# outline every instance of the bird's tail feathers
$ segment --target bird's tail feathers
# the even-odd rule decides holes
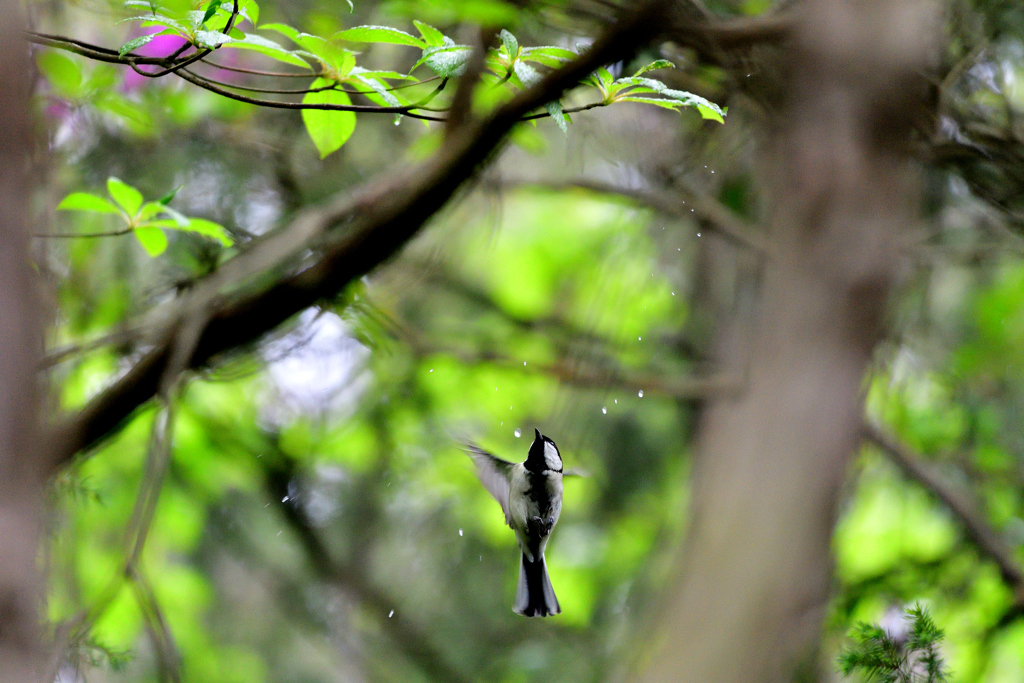
[[[531,561],[522,553],[517,590],[513,611],[526,617],[555,615],[560,613],[560,607],[549,578],[544,557],[540,555],[535,561]]]

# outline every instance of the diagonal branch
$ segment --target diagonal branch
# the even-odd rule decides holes
[[[56,466],[68,462],[79,451],[92,445],[114,430],[154,393],[169,358],[177,322],[197,307],[208,309],[195,350],[187,360],[190,367],[202,367],[218,354],[255,341],[298,312],[339,291],[397,253],[437,211],[444,207],[462,186],[492,156],[521,117],[555,99],[602,65],[628,58],[639,47],[656,39],[670,0],[648,0],[620,20],[584,54],[517,95],[485,119],[465,124],[433,159],[406,171],[393,173],[356,191],[351,197],[342,196],[325,205],[300,214],[289,226],[271,235],[178,300],[165,313],[166,319],[148,341],[153,345],[132,368],[75,414],[70,415],[50,431]],[[297,255],[309,248],[315,256],[271,286],[247,286],[241,276],[278,271],[295,262]],[[345,227],[342,237],[335,234],[340,226]]]
[[[1010,548],[996,530],[992,528],[966,496],[948,483],[913,450],[877,425],[868,423],[864,428],[864,439],[880,448],[906,475],[926,488],[933,494],[950,510],[960,523],[968,537],[981,553],[996,563],[1002,577],[1014,593],[1017,606],[1024,605],[1024,571]]]

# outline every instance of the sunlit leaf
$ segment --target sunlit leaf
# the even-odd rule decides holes
[[[137,189],[127,184],[115,177],[110,177],[107,181],[107,188],[110,195],[130,216],[134,216],[139,210],[143,203],[143,196]]]
[[[307,130],[322,159],[341,147],[353,133],[356,123],[355,112],[308,109],[304,109],[301,114]],[[303,104],[316,104],[349,105],[351,101],[347,94],[337,90],[323,90],[325,91],[307,93],[303,98]],[[331,81],[318,77],[309,88],[316,89],[330,85]]]
[[[503,46],[507,54],[511,60],[516,60],[519,55],[519,43],[513,34],[503,28],[500,33],[500,38]]]
[[[183,229],[189,232],[193,232],[220,242],[224,246],[231,246],[233,242],[224,227],[212,221],[196,218],[192,218]]]
[[[646,72],[659,69],[670,68],[675,68],[675,65],[670,61],[662,59],[661,60],[657,60],[641,67],[633,76],[639,76]]]
[[[244,49],[257,52],[281,62],[310,69],[309,63],[292,52],[287,50],[277,43],[261,36],[254,34],[247,34],[243,40],[233,40],[222,45],[222,49]]]
[[[144,45],[145,45],[155,38],[157,34],[148,34],[136,38],[125,43],[119,50],[119,55],[123,56]]]
[[[380,26],[362,26],[338,32],[332,36],[332,40],[342,40],[352,42],[383,43],[405,45],[423,48],[427,46],[424,41],[398,29]]]
[[[436,47],[443,46],[445,42],[445,37],[439,30],[430,25],[414,19],[413,23],[425,41],[426,45]]]
[[[160,227],[140,226],[133,231],[139,243],[152,258],[163,253],[166,249],[168,245],[168,240],[166,235]]]
[[[221,3],[221,0],[210,0],[206,10],[202,18],[199,22],[199,25],[203,25],[215,14]]]
[[[122,214],[121,210],[110,201],[102,197],[82,192],[75,192],[65,197],[57,206],[57,210],[65,210],[84,211],[102,213]]]
[[[558,100],[546,103],[545,108],[549,113],[564,135],[567,135],[567,124],[561,103]]]
[[[442,47],[428,47],[421,58],[413,67],[414,69],[421,64],[426,64],[436,75],[446,78],[462,75],[465,71],[472,47],[459,45],[451,45]]]

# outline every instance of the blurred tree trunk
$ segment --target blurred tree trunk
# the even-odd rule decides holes
[[[747,357],[730,360],[750,375],[747,389],[741,397],[716,401],[704,415],[694,478],[691,525],[678,586],[666,608],[665,637],[647,673],[648,680],[735,683],[791,680],[795,669],[815,653],[831,575],[830,542],[839,492],[849,458],[860,441],[863,375],[879,335],[887,296],[895,280],[901,229],[912,222],[918,198],[916,171],[906,158],[913,120],[921,114],[927,89],[921,76],[940,26],[929,0],[810,0],[802,5],[794,46],[788,54],[787,105],[778,116],[764,164],[771,178],[773,257],[767,261],[754,335]]]
[[[0,683],[29,683],[38,679],[38,628],[39,582],[37,572],[37,550],[40,522],[41,466],[35,444],[37,417],[36,369],[41,349],[41,317],[34,292],[35,280],[29,257],[28,203],[29,195],[27,168],[32,139],[28,97],[30,76],[27,45],[20,35],[24,25],[18,0],[0,0],[0,109],[3,115],[0,140]]]

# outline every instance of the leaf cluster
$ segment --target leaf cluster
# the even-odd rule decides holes
[[[854,642],[840,653],[838,661],[840,671],[847,676],[855,672],[861,673],[867,681],[879,681],[883,683],[941,683],[947,680],[944,663],[939,651],[939,645],[944,636],[924,607],[916,605],[906,610],[905,618],[911,622],[911,628],[905,637],[895,637],[879,625],[860,622],[853,627],[851,637]]]
[[[224,246],[231,246],[233,242],[221,225],[205,219],[187,217],[168,205],[176,193],[177,189],[155,201],[145,201],[141,192],[114,176],[107,179],[107,189],[110,199],[94,194],[83,192],[75,192],[65,197],[57,206],[57,210],[80,211],[113,214],[121,218],[125,226],[122,233],[132,232],[141,245],[150,256],[158,256],[166,250],[169,241],[164,231],[168,229],[195,233],[216,240]]]

